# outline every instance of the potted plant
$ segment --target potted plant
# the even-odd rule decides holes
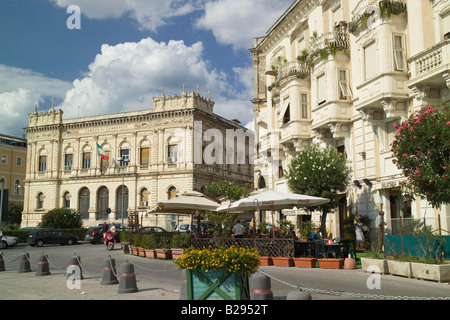
[[[261,266],[272,266],[273,264],[273,260],[271,256],[269,254],[267,249],[262,249],[260,252],[260,260]]]
[[[151,238],[152,234],[143,234],[141,238],[141,242],[140,245],[143,250],[145,253],[145,257],[150,258],[154,258],[154,250],[151,249],[152,243],[152,242]]]
[[[367,251],[365,252],[366,256],[365,257],[361,257],[361,265],[362,269],[366,272],[372,272],[377,271],[377,273],[386,274],[390,273],[389,272],[387,260],[384,259],[384,255],[375,251]]]
[[[344,259],[342,258],[322,258],[317,260],[319,263],[319,267],[323,269],[341,269],[343,265]]]
[[[186,269],[186,274],[187,300],[250,300],[250,293],[248,277],[256,271],[260,264],[260,258],[258,253],[254,248],[235,247],[233,246],[227,249],[222,247],[214,249],[206,249],[200,250],[192,248],[187,250],[182,256],[175,260],[179,269]]]
[[[131,243],[131,235],[129,231],[121,231],[120,234],[120,240],[121,244],[124,254],[128,254],[132,252],[130,251]]]
[[[296,257],[298,258],[293,258],[294,262],[294,266],[300,268],[316,268],[317,258],[311,257]]]
[[[182,233],[177,233],[179,234],[174,234],[172,238],[172,247],[171,251],[173,260],[174,259],[176,259],[182,255],[185,249],[189,248],[190,244],[190,238],[188,234]]]
[[[291,244],[284,246],[284,249],[283,256],[276,257],[272,257],[274,267],[275,266],[286,267],[290,267],[294,266],[293,253],[293,246]]]
[[[140,234],[133,234],[132,237],[132,246],[133,244],[132,250],[132,254],[138,256],[139,254],[139,248],[141,239],[140,238]]]
[[[170,238],[167,236],[161,236],[159,243],[159,248],[155,248],[156,258],[161,259],[170,259],[171,257],[171,245]]]
[[[315,230],[315,224],[311,221],[304,221],[300,230],[300,240],[302,241],[306,241],[313,236],[312,235],[312,234]]]

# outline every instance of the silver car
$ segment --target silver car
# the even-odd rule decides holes
[[[2,235],[0,245],[0,249],[6,249],[9,245],[9,247],[14,246],[17,244],[17,237],[9,236]]]

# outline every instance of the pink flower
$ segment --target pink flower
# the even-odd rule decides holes
[[[444,171],[446,168],[447,170],[447,166],[443,166]]]
[[[403,157],[407,157],[408,156],[405,152],[403,155]]]
[[[435,139],[435,136],[432,136],[432,139]]]
[[[420,173],[420,170],[415,170],[415,173],[418,174]]]

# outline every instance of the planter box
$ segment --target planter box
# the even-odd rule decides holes
[[[405,262],[390,260],[388,260],[388,269],[390,274],[395,275],[411,278],[412,276],[411,267],[411,263],[409,262]]]
[[[205,271],[201,270],[190,270],[186,269],[186,276],[187,298],[189,300],[250,300],[248,277],[238,273],[229,273],[221,269]]]
[[[323,259],[318,259],[319,264],[320,268],[325,269],[341,269],[343,264],[344,259],[338,258],[325,258]]]
[[[184,249],[180,249],[176,248],[177,249],[171,249],[172,259],[176,259],[182,255],[184,251]]]
[[[292,267],[294,266],[294,262],[293,258],[287,257],[272,257],[273,264],[274,266],[283,267]]]
[[[295,267],[302,268],[316,268],[317,258],[313,258],[301,257],[299,258],[293,258]]]
[[[419,279],[427,280],[436,281],[440,283],[450,281],[450,264],[427,264],[421,263],[411,262],[411,269],[412,277]]]
[[[161,259],[170,259],[171,257],[171,250],[165,249],[155,249],[156,257],[156,258]]]
[[[361,259],[361,263],[362,269],[366,272],[370,272],[370,273],[374,272],[384,274],[389,274],[389,272],[387,260],[382,259],[378,259],[366,258],[362,257]]]
[[[260,256],[261,266],[272,266],[273,264],[273,262],[272,257],[266,256]]]
[[[145,251],[145,249],[141,247],[138,248],[139,252],[139,256],[141,257],[145,257],[146,256]]]
[[[153,249],[143,249],[145,250],[145,254],[147,258],[152,259],[156,258],[155,255],[155,250]]]
[[[133,245],[132,249],[132,253],[133,255],[138,256],[139,255],[139,251],[138,247],[134,247]]]

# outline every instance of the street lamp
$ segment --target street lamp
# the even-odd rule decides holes
[[[125,167],[128,166],[129,161],[130,161],[128,157],[122,157],[122,156],[116,159],[119,161],[121,167],[123,167],[122,182],[121,190],[122,196],[122,211],[121,215],[122,217],[122,227],[124,224],[124,214],[125,210],[124,195],[124,183]]]

